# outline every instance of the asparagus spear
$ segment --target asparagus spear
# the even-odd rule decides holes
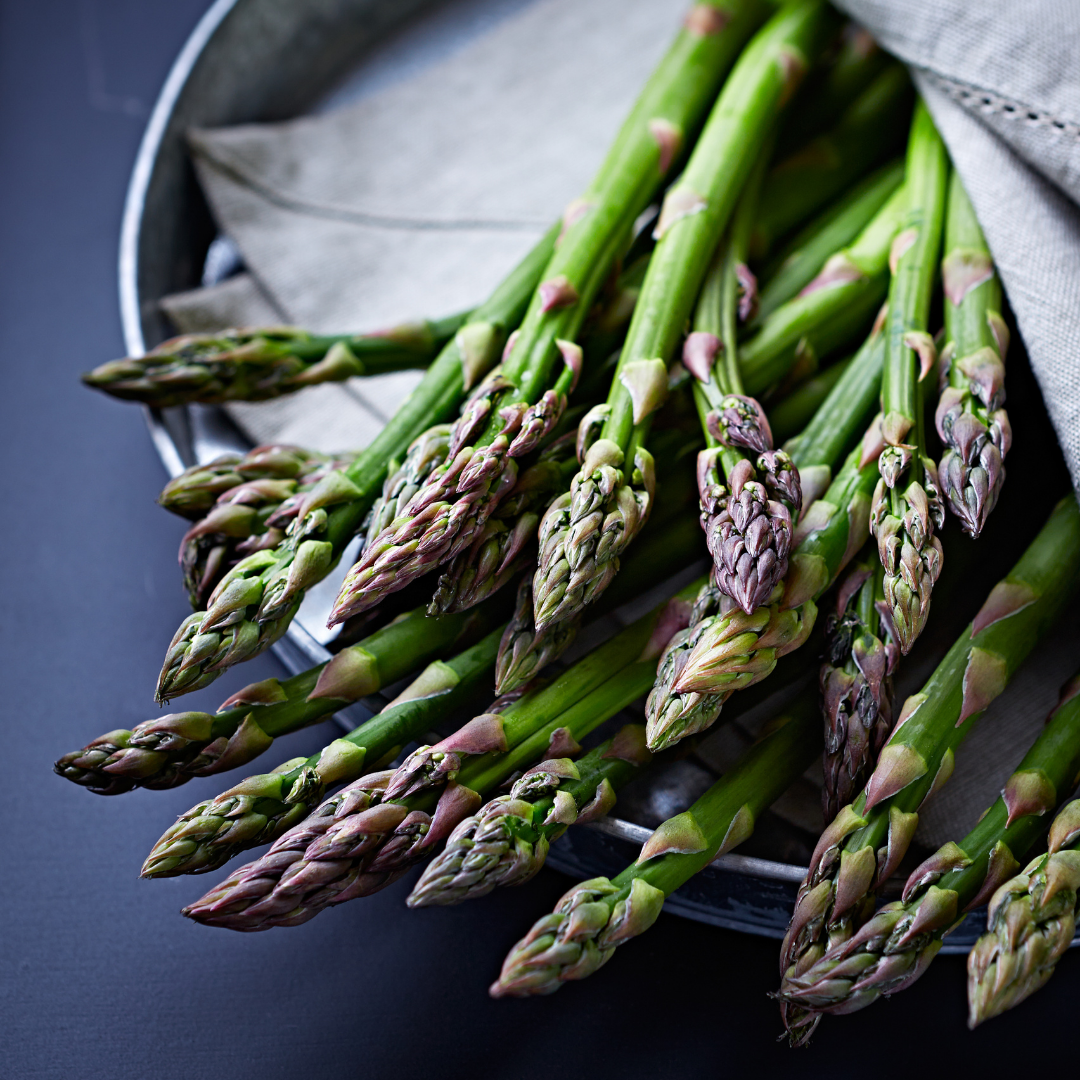
[[[1080,886],[1080,800],[1073,800],[1061,809],[1050,828],[1047,852],[1033,859],[1024,870],[1001,885],[989,900],[987,930],[971,950],[967,961],[968,981],[969,1027],[973,1028],[1019,1004],[1047,983],[1058,961],[1073,942]],[[1074,678],[1065,688],[1049,723],[1074,727],[1080,723],[1080,679]],[[1042,773],[1025,777],[1025,788],[1040,795],[1046,790]],[[1053,783],[1054,794],[1065,792],[1076,777],[1067,775],[1062,783]]]
[[[293,456],[305,455],[305,465],[294,478],[263,478],[246,480],[221,493],[205,515],[194,522],[181,539],[179,557],[184,584],[193,608],[200,611],[222,577],[243,558],[256,552],[276,548],[285,538],[285,530],[300,508],[304,496],[331,473],[347,467],[356,456],[350,453],[332,457],[310,451],[296,451]],[[219,458],[216,480],[221,477]]]
[[[820,728],[812,701],[804,696],[793,705],[789,716],[742,756],[738,763],[686,811],[664,822],[645,843],[636,862],[612,879],[598,877],[578,884],[559,900],[552,914],[542,917],[508,954],[499,977],[489,990],[493,997],[552,994],[563,982],[587,977],[609,960],[616,947],[647,930],[657,920],[665,899],[718,856],[731,850],[751,836],[757,818],[802,772],[820,749]]]
[[[422,380],[375,439],[345,471],[331,473],[306,496],[281,546],[246,557],[225,576],[208,599],[208,608],[187,618],[173,637],[158,681],[157,696],[160,702],[209,684],[228,668],[264,651],[285,633],[304,596],[305,590],[326,576],[360,526],[385,480],[389,461],[399,456],[426,429],[451,417],[467,388],[475,384],[494,361],[506,332],[518,322],[554,245],[557,229],[550,230],[443,349]]]
[[[686,605],[677,597],[586,657],[543,690],[526,695],[498,714],[483,714],[435,748],[422,748],[393,773],[361,778],[319,807],[306,821],[279,838],[264,857],[244,867],[183,912],[199,922],[241,930],[259,930],[305,922],[326,907],[382,889],[423,858],[507,778],[538,759],[557,756],[643,693],[655,673],[655,659]]]
[[[756,327],[783,304],[796,297],[821,270],[829,257],[850,245],[869,223],[903,181],[904,164],[901,159],[881,167],[839,198],[794,238],[763,270],[757,313],[751,321],[751,326]]]
[[[645,446],[653,411],[662,403],[667,383],[666,365],[676,345],[715,248],[744,183],[783,104],[800,76],[823,28],[827,11],[817,2],[784,6],[756,36],[741,56],[720,95],[682,177],[668,191],[656,230],[657,240],[606,403],[586,416],[579,431],[581,469],[572,482],[570,493],[552,504],[540,526],[540,559],[533,583],[534,617],[538,629],[571,619],[601,594],[618,571],[619,557],[644,525],[653,496],[653,460]]]
[[[446,661],[436,660],[429,664],[414,681],[378,714],[309,758],[290,759],[269,773],[251,776],[209,800],[204,800],[179,817],[157,842],[141,868],[142,877],[159,877],[208,872],[222,866],[237,854],[273,840],[298,823],[323,800],[327,787],[354,781],[398,752],[402,747],[474,699],[490,678],[502,629],[497,628],[473,646]]]
[[[582,824],[609,813],[616,801],[616,790],[636,776],[651,759],[642,725],[627,725],[614,738],[608,739],[575,763],[569,757],[550,759],[526,771],[509,792],[487,803],[479,812],[462,820],[448,837],[445,850],[428,865],[407,900],[409,907],[445,906],[484,896],[498,887],[524,884],[541,869],[550,845],[572,824]]]
[[[198,520],[211,510],[219,497],[243,483],[255,480],[293,480],[319,462],[326,460],[326,456],[310,450],[285,444],[265,444],[254,448],[243,455],[233,453],[221,455],[208,464],[193,466],[168,482],[158,497],[158,504],[173,513],[191,520]]]
[[[630,554],[618,579],[593,610],[597,618],[635,599],[642,589],[670,577],[694,563],[705,555],[698,524],[687,514],[676,513],[669,519],[653,515],[640,541]],[[537,633],[533,619],[531,581],[527,576],[519,587],[515,611],[504,633],[496,669],[496,688],[499,693],[509,692],[525,684],[566,651],[575,639],[580,625],[577,619],[559,623]]]
[[[893,267],[885,329],[886,351],[882,393],[882,432],[886,445],[879,458],[881,480],[875,491],[870,524],[885,571],[884,589],[901,652],[906,655],[926,624],[933,585],[941,571],[942,548],[933,531],[942,525],[944,509],[938,491],[936,466],[927,455],[923,426],[923,393],[935,363],[935,350],[926,328],[940,244],[949,163],[945,148],[922,101],[916,107],[909,144],[905,185],[907,208],[902,229],[894,242],[891,260]]]
[[[713,581],[717,589],[749,615],[767,599],[786,571],[793,516],[798,518],[803,498],[798,474],[787,453],[773,451],[772,435],[761,404],[742,392],[736,335],[737,316],[749,313],[747,276],[745,259],[764,165],[764,154],[739,199],[728,234],[705,281],[694,317],[694,329],[685,342],[682,361],[695,376],[694,394],[706,439],[706,448],[698,454],[697,469],[702,524],[714,562]]]
[[[1046,816],[1073,787],[1080,764],[1080,701],[1056,710],[1005,785],[1001,795],[959,843],[948,842],[913,871],[906,882],[901,901],[887,904],[860,927],[853,937],[828,949],[819,960],[785,980],[784,1002],[809,1012],[792,1034],[794,1042],[804,1043],[821,1015],[851,1013],[911,986],[923,973],[941,947],[943,935],[963,920],[966,912],[986,902],[1002,886],[1001,896],[1011,896],[1010,883],[1002,884],[1019,870],[1019,860],[1043,832]],[[1051,903],[1056,888],[1067,889],[1056,906],[1071,912],[1075,902],[1076,863],[1064,863],[1064,873],[1049,885]],[[1012,914],[1022,924],[1031,909],[1025,881],[1019,892],[1024,901]],[[1004,928],[999,905],[992,916],[1006,941],[1019,927]],[[969,960],[969,970],[976,970],[988,952],[977,945]],[[1039,972],[1030,986],[1034,990],[1050,974]],[[1045,895],[1049,881],[1043,876],[1039,895]],[[1036,862],[1046,866],[1047,856]],[[983,939],[993,946],[992,936]]]
[[[899,63],[890,63],[859,96],[853,99],[834,128],[809,142],[773,167],[765,182],[760,213],[755,229],[754,252],[760,257],[772,244],[848,189],[868,171],[898,151],[901,141],[898,137],[911,113],[911,86],[906,70]]]
[[[135,401],[158,408],[194,403],[215,404],[231,401],[260,401],[278,397],[312,385],[427,366],[468,320],[468,313],[461,313],[439,320],[418,322],[364,335],[314,335],[301,329],[285,326],[223,330],[212,333],[189,334],[167,340],[144,355],[105,363],[82,376],[84,384],[122,399]]]
[[[828,822],[861,791],[869,770],[893,729],[892,678],[899,660],[899,650],[884,611],[883,569],[872,555],[872,561],[858,564],[851,570],[838,591],[835,612],[827,622],[825,658],[819,674],[825,722],[824,783],[822,791],[824,818]]]
[[[581,349],[574,343],[583,320],[632,227],[680,154],[684,138],[696,129],[736,53],[763,13],[759,0],[714,0],[698,5],[639,97],[587,193],[567,209],[562,237],[498,374],[466,407],[455,427],[448,457],[400,515],[366,550],[346,577],[331,616],[331,625],[376,604],[380,599],[467,547],[515,481],[515,459],[531,451],[558,420],[580,372]]]
[[[946,250],[942,265],[942,281],[945,298],[946,343],[941,355],[943,390],[936,413],[936,427],[944,445],[939,472],[946,502],[970,536],[977,537],[994,507],[1004,481],[1003,460],[1011,446],[1012,432],[1004,406],[1004,362],[1009,335],[1001,314],[1001,288],[985,240],[959,176],[954,171],[950,182],[946,223]]]
[[[567,487],[576,467],[572,437],[568,442],[560,440],[550,453],[519,475],[514,487],[469,546],[446,565],[439,577],[429,609],[431,613],[465,610],[500,588],[535,562],[535,538],[541,515],[552,500]]]
[[[310,725],[400,679],[437,657],[444,649],[485,634],[505,619],[510,604],[499,596],[472,612],[428,618],[422,607],[402,617],[335,655],[331,660],[284,681],[272,678],[249,685],[225,701],[217,713],[179,712],[143,722],[132,730],[113,730],[55,762],[55,772],[99,795],[119,794],[137,787],[158,789],[179,786],[194,776],[211,775],[244,765],[268,749],[275,738]]]
[[[950,778],[955,750],[1068,602],[1075,586],[1080,559],[1080,513],[1072,496],[1057,505],[1047,523],[1006,578],[995,586],[973,622],[958,639],[920,692],[906,700],[896,727],[861,795],[839,813],[820,838],[799,894],[782,951],[780,999],[786,1029],[801,1042],[808,1038],[817,1022],[795,999],[799,979],[829,951],[852,939],[873,912],[873,895],[896,870],[916,830],[919,806]]]

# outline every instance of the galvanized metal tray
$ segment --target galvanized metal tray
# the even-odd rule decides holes
[[[153,110],[132,174],[123,221],[119,265],[120,300],[126,348],[136,356],[172,334],[158,305],[160,297],[215,281],[214,259],[206,259],[216,231],[185,150],[184,134],[189,128],[286,119],[309,111],[379,47],[380,41],[441,6],[434,0],[217,0],[199,23],[176,60]],[[666,909],[700,921],[771,937],[782,937],[817,829],[811,810],[817,795],[808,783],[808,791],[790,793],[761,823],[744,852],[722,856],[670,899]],[[629,862],[660,819],[685,808],[722,770],[732,754],[731,740],[747,742],[753,724],[746,724],[636,783],[619,802],[619,816],[570,830],[551,850],[548,864],[578,878],[615,873]],[[247,449],[249,443],[220,408],[195,407],[145,411],[153,445],[171,476],[195,462],[206,462],[226,451]],[[273,647],[283,664],[294,674],[332,655],[316,638],[349,560],[346,554],[339,571],[310,594],[285,639]],[[467,36],[484,23],[477,10],[524,6],[532,0],[469,0],[439,12],[446,32]],[[945,952],[965,952],[983,927],[982,913],[976,913],[947,939]],[[347,729],[364,720],[383,703],[377,699],[355,705],[337,717]]]

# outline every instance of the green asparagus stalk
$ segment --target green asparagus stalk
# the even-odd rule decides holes
[[[942,265],[942,281],[945,298],[946,343],[941,355],[943,381],[947,380],[936,411],[936,426],[944,447],[939,472],[944,498],[967,532],[977,538],[994,507],[1004,481],[1003,460],[1011,446],[1012,432],[1005,408],[1004,363],[1009,334],[1001,314],[1001,289],[986,242],[958,174],[951,174],[946,221],[946,250]]]
[[[881,167],[843,195],[794,238],[763,270],[758,309],[750,327],[756,327],[783,304],[795,298],[819,273],[830,256],[852,244],[903,181],[904,167],[902,159]]]
[[[332,659],[282,682],[273,677],[250,685],[226,700],[217,713],[179,712],[143,722],[133,730],[117,729],[97,738],[81,750],[63,756],[53,767],[58,774],[100,795],[119,794],[137,787],[160,789],[178,786],[195,776],[212,775],[244,765],[267,750],[275,738],[315,723],[426,665],[446,649],[485,634],[502,623],[509,611],[509,601],[498,596],[471,612],[429,618],[421,607],[336,654]]]
[[[564,756],[578,741],[644,692],[654,676],[656,659],[669,633],[685,617],[686,603],[677,597],[584,658],[549,686],[509,705],[501,715],[483,714],[435,748],[421,748],[392,775],[361,778],[319,807],[308,819],[279,838],[264,857],[244,867],[183,912],[186,916],[207,924],[249,931],[305,922],[326,907],[382,889],[427,855],[509,777],[539,759]]]
[[[497,357],[505,334],[518,323],[554,246],[558,228],[552,228],[443,349],[422,380],[375,439],[345,471],[331,473],[307,495],[279,548],[253,553],[226,574],[208,600],[207,610],[188,617],[173,637],[158,681],[157,696],[160,702],[210,684],[226,669],[262,652],[285,633],[308,588],[328,574],[360,526],[382,486],[390,460],[399,457],[424,430],[451,417],[467,389],[477,383]]]
[[[926,328],[940,247],[949,161],[943,143],[923,102],[916,106],[908,152],[905,188],[907,207],[903,225],[894,242],[891,259],[893,269],[885,327],[886,354],[882,390],[882,433],[886,445],[879,458],[880,482],[875,491],[870,525],[885,569],[885,595],[901,652],[906,655],[926,624],[933,587],[939,575],[943,558],[941,546],[933,531],[943,524],[944,507],[939,494],[936,467],[927,455],[923,421],[923,396],[935,365],[935,348]]]
[[[429,863],[407,900],[409,907],[448,906],[486,895],[498,887],[520,885],[531,879],[544,864],[548,848],[572,824],[583,824],[609,813],[615,804],[617,789],[634,778],[651,759],[642,725],[627,725],[614,738],[607,740],[575,763],[569,757],[550,759],[526,771],[509,792],[487,803],[478,813],[462,820],[448,837],[445,850]]]
[[[1038,856],[1021,872],[998,887],[989,901],[986,932],[971,950],[968,959],[969,1027],[973,1028],[1019,1004],[1046,984],[1074,937],[1080,888],[1080,800],[1071,801],[1061,809],[1050,828],[1047,852]],[[1066,687],[1049,724],[1075,726],[1080,723],[1080,679],[1074,678]],[[1043,773],[1024,776],[1025,788],[1041,794],[1046,790]],[[1068,775],[1052,788],[1056,795],[1066,791],[1076,778]]]
[[[498,978],[489,990],[493,997],[551,994],[564,982],[584,978],[608,961],[617,946],[646,931],[658,918],[665,899],[716,858],[750,838],[758,817],[794,782],[820,750],[821,734],[813,702],[805,695],[794,704],[789,716],[742,756],[739,762],[686,811],[664,822],[645,843],[636,862],[612,879],[600,877],[580,883],[561,898],[552,914],[542,917],[508,954]]]
[[[818,961],[785,980],[784,1002],[810,1013],[792,1035],[802,1044],[820,1015],[851,1013],[910,987],[925,971],[941,947],[943,936],[963,919],[966,912],[986,902],[1019,868],[1021,859],[1045,830],[1045,816],[1073,789],[1080,766],[1080,702],[1056,710],[1003,789],[1001,795],[960,843],[948,842],[913,871],[906,882],[901,901],[885,905],[848,940],[829,948]],[[1065,862],[1065,871],[1049,888],[1051,903],[1056,888],[1067,888],[1056,907],[1074,910],[1077,864]],[[1019,890],[1023,899],[1013,915],[1022,923],[1031,910],[1026,880]],[[988,951],[977,944],[968,967],[975,970]],[[1007,942],[1015,926],[1005,929],[998,906],[994,920]],[[1039,896],[1045,895],[1048,882],[1044,875]],[[1005,883],[1003,896],[1011,896],[1010,883]],[[1032,990],[1038,986],[1041,973],[1033,981]],[[1047,866],[1049,856],[1038,861]]]
[[[786,571],[793,519],[801,512],[802,493],[799,475],[787,453],[774,451],[771,430],[760,403],[744,394],[739,370],[737,332],[738,317],[749,315],[746,259],[765,160],[763,155],[742,193],[725,240],[703,285],[694,318],[693,331],[684,342],[683,363],[695,376],[694,393],[706,440],[706,448],[698,454],[697,471],[702,524],[714,563],[712,580],[718,590],[750,615],[767,600]]]
[[[848,357],[833,364],[802,382],[780,402],[769,410],[768,420],[773,434],[774,444],[784,447],[785,443],[797,436],[810,422],[828,397],[836,383],[850,365],[853,357]],[[804,493],[804,505],[810,505],[807,499]]]
[[[774,167],[765,181],[759,218],[755,230],[754,251],[760,258],[771,245],[847,190],[867,172],[898,151],[902,142],[899,136],[910,116],[912,95],[910,80],[902,64],[892,63],[848,106],[835,128],[806,144]]]
[[[82,376],[84,384],[119,398],[159,408],[195,403],[216,404],[233,401],[260,401],[275,398],[312,385],[427,366],[465,324],[469,313],[460,313],[443,319],[413,323],[363,335],[317,335],[289,326],[238,329],[180,336],[167,340],[144,355],[105,363]]]
[[[835,611],[827,621],[825,657],[819,674],[825,723],[824,782],[822,791],[824,820],[829,822],[857,795],[893,728],[892,677],[899,662],[899,650],[883,611],[884,605],[883,569],[875,556],[854,566],[838,590]]]
[[[862,794],[838,814],[819,839],[782,948],[780,1001],[786,1029],[799,1041],[807,1040],[818,1019],[798,1002],[799,980],[828,952],[851,940],[873,914],[874,895],[898,867],[916,830],[920,805],[947,782],[953,770],[955,750],[1068,602],[1074,590],[1080,561],[1080,513],[1075,498],[1070,497],[1057,505],[1043,529],[1005,579],[996,585],[972,623],[958,639],[920,692],[909,698]]]
[[[538,629],[571,619],[603,592],[618,571],[619,558],[647,520],[654,492],[652,458],[645,446],[653,412],[661,404],[667,388],[667,363],[674,351],[714,251],[741,190],[782,107],[814,53],[826,20],[826,9],[815,0],[784,6],[751,41],[727,81],[681,178],[668,190],[656,229],[657,240],[606,403],[586,416],[579,431],[580,471],[573,480],[570,493],[552,504],[540,526],[540,557],[533,584],[534,618]]]
[[[805,90],[791,105],[783,118],[780,140],[784,146],[800,146],[837,122],[855,99],[859,97],[890,62],[889,55],[880,49],[869,32],[851,21],[842,26],[835,42],[831,44],[823,57],[823,68],[809,76]]]
[[[740,346],[740,362],[746,394],[762,394],[788,372],[800,352],[823,356],[865,333],[887,292],[890,247],[902,221],[906,202],[903,188],[895,191],[850,246],[830,256],[817,276],[793,299],[780,306],[763,323],[760,330]]]
[[[680,154],[684,140],[696,130],[737,52],[764,12],[760,0],[712,0],[697,5],[635,104],[587,193],[567,209],[560,241],[497,376],[466,407],[455,428],[448,457],[400,515],[365,551],[347,575],[330,618],[332,624],[376,604],[381,597],[452,557],[469,544],[513,484],[516,474],[515,459],[529,453],[558,420],[580,373],[582,352],[575,342],[583,320],[616,259],[621,255],[636,218],[646,207]]]
[[[799,470],[805,495],[804,504],[809,508],[826,489],[832,478],[832,469],[850,447],[859,432],[865,432],[872,419],[879,398],[885,355],[885,342],[883,336],[876,327],[863,344],[851,363],[844,368],[821,405],[801,431],[785,443],[784,447]],[[873,450],[860,453],[860,464],[864,464]]]
[[[402,747],[469,703],[489,684],[502,628],[496,629],[470,648],[447,660],[432,661],[411,684],[378,714],[312,756],[288,760],[269,773],[251,776],[211,799],[204,800],[179,817],[154,846],[141,871],[143,877],[161,877],[213,871],[243,851],[271,842],[305,818],[323,799],[328,787],[352,782],[398,753]]]

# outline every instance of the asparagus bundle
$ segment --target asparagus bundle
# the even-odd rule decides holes
[[[65,755],[56,762],[53,771],[97,794],[114,795],[140,787],[158,789],[179,786],[195,776],[211,775],[244,765],[267,750],[275,738],[327,718],[340,709],[374,693],[434,660],[442,651],[485,634],[504,620],[510,604],[498,595],[471,612],[430,618],[420,608],[394,621],[320,665],[282,682],[273,677],[250,685],[228,698],[215,714],[193,711],[177,713],[142,722],[134,730],[118,729],[102,735],[82,749]]]
[[[298,328],[286,326],[234,329],[202,334],[189,334],[169,339],[142,356],[108,362],[83,375],[83,383],[113,396],[159,408],[195,403],[218,404],[230,401],[262,401],[318,384],[427,366],[466,322],[469,313],[461,313],[439,320],[417,322],[363,335],[315,335]]]
[[[265,856],[244,867],[183,912],[203,923],[248,931],[300,924],[329,906],[383,889],[416,862],[428,857],[456,825],[512,774],[543,757],[563,757],[579,740],[642,694],[655,673],[656,659],[671,632],[685,619],[686,603],[679,597],[644,617],[573,666],[550,685],[508,704],[501,714],[483,713],[442,743],[416,750],[396,771],[360,778],[316,809],[307,820],[280,837]]]
[[[1011,896],[1009,879],[1019,868],[1019,861],[1045,829],[1044,817],[1074,785],[1080,765],[1080,703],[1057,709],[1004,787],[1001,795],[960,842],[948,842],[909,875],[900,901],[886,905],[864,923],[851,938],[828,948],[822,957],[785,980],[784,1002],[809,1011],[802,1030],[792,1033],[802,1043],[812,1028],[811,1016],[851,1013],[907,988],[921,976],[941,947],[943,935],[963,920],[965,913],[993,898],[991,922],[1006,941],[1032,911],[1025,882],[1018,888],[1023,900],[1013,914],[1014,924],[1006,930],[998,896]],[[1057,889],[1066,889],[1056,908],[1073,912],[1077,864],[1065,861],[1062,874],[1050,884],[1044,874],[1039,891],[1051,903]],[[976,946],[969,958],[969,970],[977,972],[994,950]],[[1052,966],[1044,974],[1036,968],[1033,979],[1023,988],[1030,992],[1049,976]],[[1059,950],[1071,940],[1072,922],[1068,920],[1068,936]],[[1057,926],[1059,943],[1064,925]],[[982,940],[994,944],[990,935]]]
[[[208,599],[207,610],[188,617],[174,635],[158,680],[157,697],[160,702],[209,684],[228,668],[262,652],[285,633],[308,588],[327,575],[363,521],[385,479],[388,465],[433,423],[449,419],[467,389],[475,384],[493,364],[505,334],[518,322],[553,247],[557,229],[550,230],[442,350],[422,380],[375,439],[345,470],[331,473],[304,497],[283,543],[274,549],[257,552],[240,561],[220,582]]]
[[[1073,941],[1080,888],[1080,801],[1074,800],[1061,809],[1050,828],[1047,852],[1037,857],[1024,870],[1001,885],[990,899],[987,918],[988,928],[967,956],[969,1024],[971,1028],[1012,1008],[1046,985],[1058,961]],[[1080,677],[1074,678],[1063,690],[1057,707],[1047,726],[1080,725]],[[1046,772],[1026,778],[1024,793],[1033,792],[1036,800],[1049,794]],[[1063,784],[1051,782],[1054,795],[1064,792],[1075,780],[1075,775],[1065,774]]]
[[[185,587],[194,610],[201,610],[221,578],[245,556],[277,547],[285,538],[287,528],[300,508],[302,497],[332,472],[346,468],[356,456],[348,453],[334,457],[299,448],[276,446],[255,448],[242,458],[228,454],[205,466],[194,466],[167,484],[158,502],[167,508],[182,507],[188,517],[213,489],[220,494],[181,538],[179,559]],[[225,480],[235,478],[235,485],[223,487]]]
[[[667,577],[693,561],[700,551],[699,536],[686,520],[668,523],[666,517],[688,506],[696,487],[688,469],[666,476],[658,491],[654,509],[639,541],[633,546],[611,588],[604,593],[593,610],[598,615],[630,600],[643,584]],[[530,581],[524,581],[519,588],[518,603],[501,646],[497,672],[497,687],[502,693],[524,682],[563,652],[575,638],[580,616],[536,631]],[[845,425],[836,423],[832,412],[818,409],[835,380],[822,392],[820,385],[786,399],[788,421],[796,431],[810,424],[806,430],[817,446],[824,440],[844,438]],[[869,391],[849,384],[844,392],[861,401],[859,394],[877,397],[877,384],[871,374]],[[671,456],[676,464],[694,446],[690,443]],[[820,438],[813,433],[821,426]],[[666,459],[662,453],[660,461],[662,467]]]
[[[799,776],[820,749],[820,728],[812,700],[804,696],[784,719],[740,758],[739,762],[686,811],[664,822],[645,843],[636,862],[612,879],[598,877],[578,884],[558,901],[552,914],[542,917],[508,954],[498,979],[489,989],[493,997],[551,994],[565,981],[585,978],[609,960],[616,947],[647,930],[657,920],[665,899],[713,860],[749,838],[760,815]]]
[[[446,661],[434,660],[393,701],[372,718],[310,757],[287,760],[269,773],[251,776],[211,799],[200,802],[184,814],[158,840],[141,868],[143,878],[207,872],[219,868],[240,852],[270,842],[301,821],[323,800],[326,788],[356,780],[371,766],[376,768],[400,751],[403,746],[471,702],[488,684],[502,630],[498,628],[471,647]]]
[[[895,871],[915,834],[920,804],[944,785],[953,771],[955,750],[1068,602],[1080,568],[1080,511],[1073,496],[1061,502],[1012,571],[993,589],[982,608],[919,693],[906,700],[899,721],[861,795],[841,810],[819,839],[782,948],[780,1001],[784,1024],[794,1041],[808,1040],[819,1018],[799,1003],[800,980],[825,954],[851,940],[872,915],[874,894]]]
[[[454,429],[447,455],[406,507],[365,550],[344,581],[330,620],[332,625],[379,602],[381,598],[457,554],[471,542],[516,480],[516,459],[531,451],[558,420],[580,373],[581,348],[574,342],[593,300],[623,248],[635,219],[644,209],[680,154],[685,137],[695,131],[741,46],[764,12],[759,0],[714,0],[697,5],[638,99],[587,193],[567,208],[561,239],[500,369],[465,408]],[[655,253],[646,276],[655,273]],[[643,298],[638,301],[634,319],[638,320]]]
[[[668,190],[656,229],[658,244],[652,255],[606,404],[589,413],[579,428],[580,469],[568,494],[553,502],[540,527],[540,556],[533,584],[534,617],[538,629],[571,619],[602,593],[619,569],[619,558],[647,520],[653,495],[653,460],[645,446],[653,412],[662,402],[667,383],[666,369],[718,241],[745,181],[782,107],[816,49],[825,21],[825,8],[812,0],[783,7],[751,41],[726,83],[681,178]]]
[[[977,538],[997,501],[1005,476],[1002,463],[1011,445],[1012,432],[1004,404],[1004,364],[1009,335],[1001,314],[1001,288],[984,238],[959,176],[954,172],[950,183],[946,224],[946,250],[942,265],[942,282],[945,299],[946,344],[941,353],[941,380],[945,384],[936,412],[936,427],[944,445],[939,473],[946,502],[970,535]]]
[[[780,1005],[792,1041],[806,1042],[823,1012],[851,1012],[916,980],[960,916],[994,891],[988,932],[970,958],[971,1024],[1000,1013],[1044,984],[1072,935],[1080,900],[1080,801],[1064,809],[1051,831],[1050,849],[1017,877],[1018,861],[1080,769],[1080,679],[1073,685],[993,807],[961,842],[947,845],[911,875],[900,902],[874,912],[874,897],[908,851],[922,803],[949,779],[958,745],[1071,597],[1080,571],[1080,507],[1066,499],[892,728],[891,675],[924,626],[942,558],[937,537],[945,501],[975,538],[999,498],[1011,436],[1003,389],[1006,340],[1000,285],[970,204],[922,103],[916,104],[904,164],[894,159],[912,100],[907,73],[850,25],[839,49],[826,0],[710,0],[696,5],[624,124],[591,186],[480,309],[384,334],[320,337],[287,327],[186,336],[86,375],[89,385],[153,406],[267,399],[327,380],[430,364],[417,389],[367,451],[335,458],[276,444],[191,469],[165,487],[160,503],[189,521],[180,559],[196,611],[175,635],[156,688],[159,701],[203,686],[281,637],[304,597],[359,534],[362,552],[340,592],[330,623],[348,620],[335,658],[294,678],[251,684],[212,713],[183,712],[105,735],[56,763],[56,772],[100,794],[173,786],[247,763],[283,736],[410,675],[406,690],[349,735],[199,802],[163,834],[142,866],[146,878],[208,872],[264,842],[272,847],[183,911],[193,920],[248,932],[305,922],[325,908],[378,891],[432,855],[408,906],[450,904],[532,878],[567,825],[601,816],[657,751],[711,726],[735,689],[737,710],[806,685],[823,646],[825,816],[834,818],[817,845],[783,948]],[[675,888],[749,836],[760,816],[822,748],[815,694],[806,693],[691,809],[664,822],[621,875],[582,882],[510,952],[492,995],[544,994],[603,965],[618,945],[650,926]],[[542,683],[533,677],[570,647],[585,616],[632,602],[703,553],[691,503],[696,487],[714,572]],[[944,335],[936,425],[944,445],[940,474],[929,457],[923,424],[936,356],[929,322],[944,221]],[[649,689],[645,718],[582,754],[581,741]],[[455,732],[387,767],[398,753],[473,714],[494,673],[498,700]],[[821,56],[830,58],[792,108],[787,98]],[[874,547],[825,599],[872,533]],[[851,351],[857,354],[819,372],[819,359]],[[506,586],[522,573],[515,606]]]
[[[884,589],[898,643],[905,656],[925,625],[929,611],[931,591],[941,569],[942,548],[933,531],[942,526],[944,509],[938,490],[936,466],[926,454],[923,395],[935,365],[935,347],[927,331],[931,293],[941,241],[948,163],[945,148],[922,101],[916,107],[907,157],[906,214],[891,255],[893,270],[885,328],[886,356],[882,392],[882,434],[886,445],[879,458],[881,481],[875,491],[870,525],[885,569]]]
[[[533,772],[548,772],[550,777],[530,783],[523,782],[508,796],[492,801],[474,816],[464,819],[448,840],[446,848],[426,869],[409,900],[410,906],[449,905],[484,895],[499,886],[522,884],[543,864],[549,846],[565,829],[567,822],[549,811],[560,802],[569,810],[569,804],[560,792],[573,798],[576,806],[588,805],[588,813],[581,811],[571,823],[582,824],[614,809],[618,788],[636,777],[652,758],[644,742],[644,729],[633,724],[633,754],[615,755],[604,744],[576,763],[574,775],[538,766]],[[796,657],[776,680],[784,686],[800,683],[809,668],[809,657]],[[775,689],[770,685],[740,696],[738,703],[746,713],[766,701]]]

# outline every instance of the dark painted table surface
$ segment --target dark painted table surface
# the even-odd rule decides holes
[[[201,893],[209,879],[140,882],[136,873],[143,855],[175,815],[221,788],[220,780],[197,781],[174,791],[98,799],[50,774],[51,761],[95,734],[153,716],[152,685],[165,646],[185,610],[175,562],[178,524],[153,504],[165,474],[152,453],[139,411],[81,389],[77,373],[122,351],[115,282],[117,238],[127,178],[150,107],[175,54],[206,6],[205,0],[2,0],[0,30],[0,232],[3,482],[2,644],[4,727],[2,926],[2,1076],[14,1078],[226,1080],[370,1077],[535,1077],[776,1075],[906,1077],[919,1074],[1002,1075],[1011,1060],[1041,1069],[1076,1045],[1069,1006],[1080,984],[1075,956],[1033,1007],[970,1034],[964,1030],[963,964],[957,958],[939,958],[917,989],[855,1016],[824,1024],[811,1050],[795,1053],[776,1043],[776,944],[667,917],[591,979],[544,1000],[492,1002],[485,992],[508,946],[566,889],[568,880],[549,870],[526,888],[454,910],[409,913],[403,904],[410,882],[294,929],[247,936],[206,929],[181,919],[177,909]],[[185,708],[213,708],[233,688],[280,672],[273,658],[262,658],[185,701]],[[288,754],[312,753],[330,734],[321,727],[290,737]]]

